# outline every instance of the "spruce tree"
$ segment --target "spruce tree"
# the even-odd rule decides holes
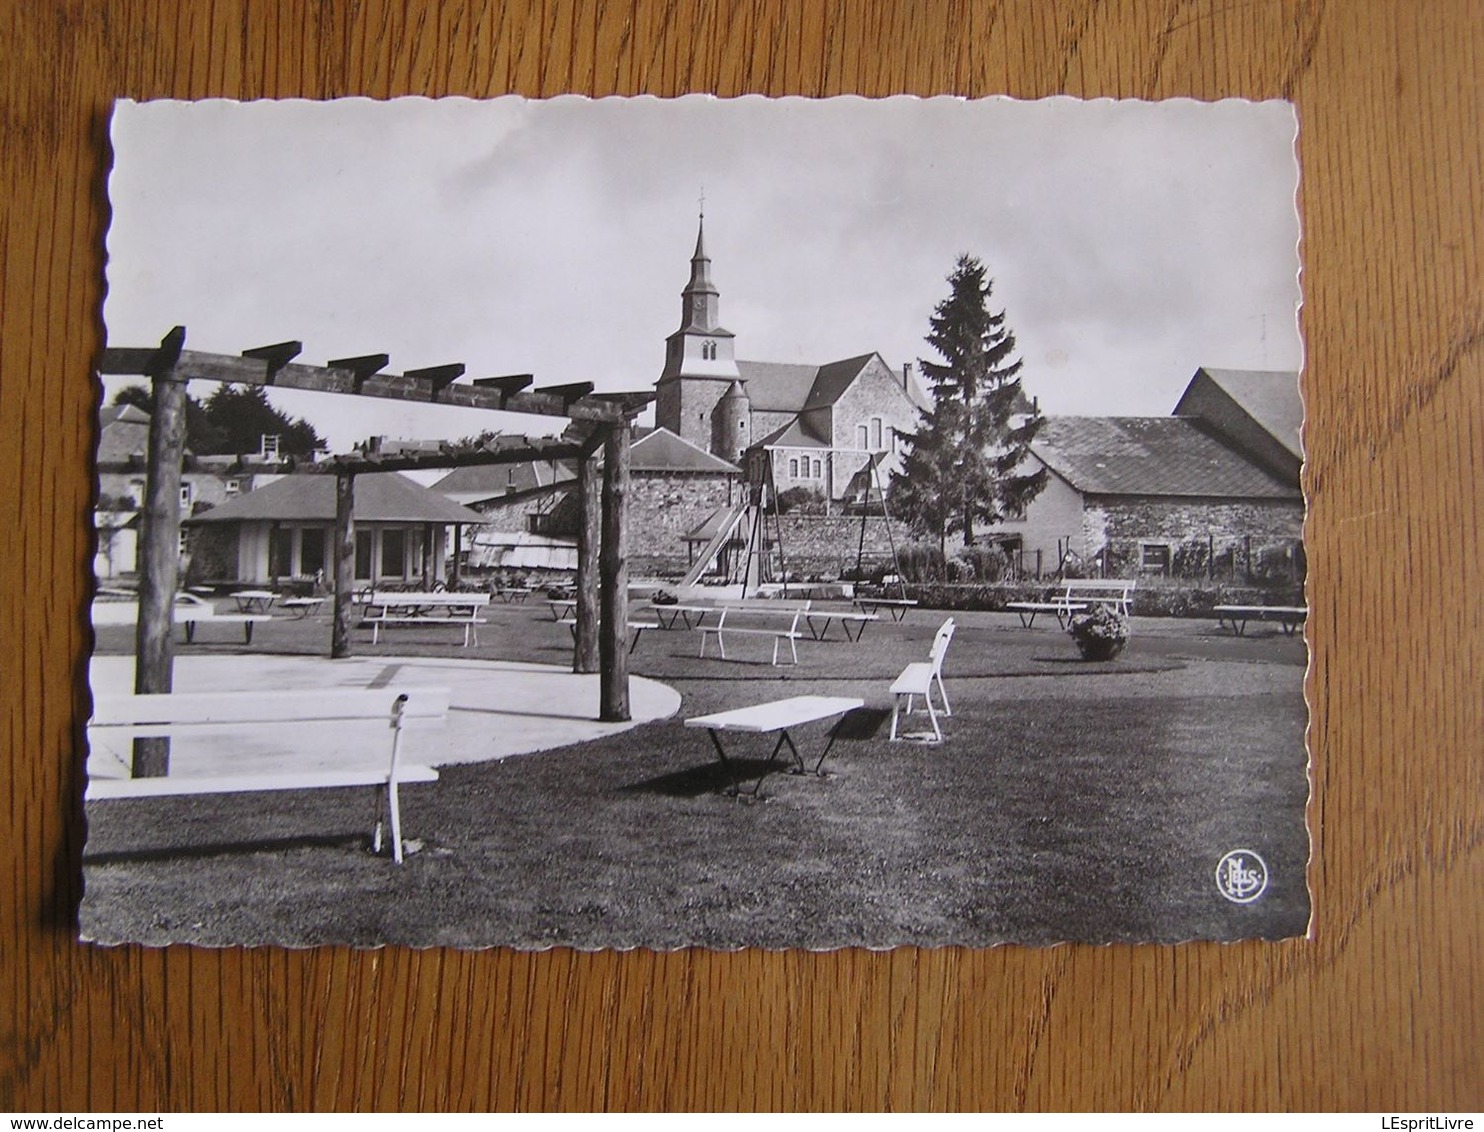
[[[1026,470],[1026,455],[1043,421],[1024,396],[1019,377],[1022,362],[1015,356],[1015,337],[1006,324],[1005,312],[992,313],[988,307],[993,285],[981,260],[964,253],[949,278],[950,295],[936,306],[926,340],[942,361],[918,361],[933,393],[933,408],[922,412],[918,430],[908,436],[902,471],[893,481],[893,510],[908,521],[919,536],[935,538],[946,556],[948,536],[961,533],[965,547],[975,544],[976,530],[1019,515],[1046,483],[1045,469]]]

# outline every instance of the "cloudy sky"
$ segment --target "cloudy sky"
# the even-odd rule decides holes
[[[303,362],[385,351],[395,372],[461,360],[472,377],[530,371],[541,385],[589,380],[602,390],[650,388],[662,367],[664,338],[678,326],[701,195],[722,316],[743,359],[817,363],[876,350],[893,366],[933,355],[922,339],[958,254],[984,259],[1024,361],[1023,382],[1048,413],[1167,415],[1196,366],[1297,370],[1300,360],[1294,111],[1284,103],[889,100],[717,99],[679,99],[267,102],[119,103],[114,118],[105,318],[111,346],[153,345],[176,323],[188,327],[187,348],[226,353],[292,338],[304,342]],[[275,404],[311,420],[337,451],[368,435],[453,438],[491,427],[553,432],[561,422],[274,390]]]

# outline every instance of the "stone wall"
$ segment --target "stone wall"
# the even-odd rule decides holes
[[[789,576],[805,579],[815,577],[836,578],[855,567],[858,549],[861,545],[862,520],[860,516],[825,516],[785,514],[779,520],[784,558]],[[906,525],[893,520],[889,539],[886,520],[880,516],[868,516],[865,521],[864,561],[868,565],[891,562],[893,538],[899,550],[911,540]],[[771,535],[774,526],[770,515],[768,528]]]
[[[732,506],[743,498],[740,480],[735,476],[685,473],[635,472],[630,476],[629,510],[630,575],[667,577],[683,575],[689,563],[685,534],[700,525],[717,509]]]
[[[1110,576],[1131,576],[1152,572],[1188,577],[1209,576],[1220,578],[1302,578],[1304,563],[1302,545],[1303,503],[1297,500],[1258,500],[1236,501],[1125,497],[1089,497],[1084,515],[1084,538],[1095,555],[1101,549],[1104,573]],[[1146,552],[1157,559],[1168,557],[1168,570],[1151,567]]]

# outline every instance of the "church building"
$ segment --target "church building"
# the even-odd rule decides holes
[[[657,382],[656,425],[719,458],[756,471],[762,458],[770,461],[776,490],[803,487],[832,504],[845,501],[863,485],[862,472],[876,453],[883,485],[897,465],[900,434],[917,429],[920,410],[929,404],[908,365],[896,372],[875,352],[818,365],[741,361],[735,354],[735,335],[720,324],[720,296],[705,248],[702,218],[687,284],[683,291],[680,327],[667,338],[664,368]]]

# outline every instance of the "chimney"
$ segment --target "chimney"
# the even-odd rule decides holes
[[[902,386],[905,392],[910,392],[910,379],[912,371],[912,362],[904,362],[902,368]]]

